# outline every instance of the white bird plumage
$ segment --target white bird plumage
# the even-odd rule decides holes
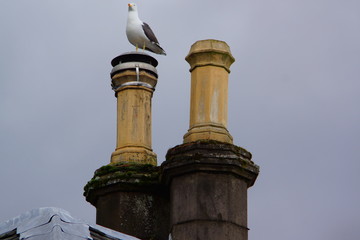
[[[132,44],[137,48],[135,49],[141,48],[152,52],[158,54],[166,55],[165,51],[161,48],[157,39],[149,25],[139,19],[138,15],[137,6],[133,3],[128,3],[128,16],[126,30],[126,34],[129,41]]]

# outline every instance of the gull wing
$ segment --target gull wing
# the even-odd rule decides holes
[[[159,44],[159,43],[155,35],[150,27],[147,23],[143,22],[142,27],[145,34],[151,42],[155,42],[155,43]]]

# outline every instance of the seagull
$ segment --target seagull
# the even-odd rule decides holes
[[[135,46],[137,51],[140,46],[143,50],[147,50],[152,52],[158,54],[166,55],[165,51],[161,48],[157,39],[155,35],[148,24],[140,20],[138,16],[137,6],[133,3],[128,3],[128,17],[127,21],[126,34],[129,42]]]

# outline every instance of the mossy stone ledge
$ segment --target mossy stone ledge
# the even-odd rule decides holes
[[[243,148],[240,147],[233,144],[214,140],[200,140],[182,144],[169,149],[166,155],[166,161],[162,163],[161,177],[161,181],[166,184],[169,184],[172,178],[178,175],[182,175],[196,171],[199,172],[207,172],[232,174],[245,180],[250,188],[254,184],[259,172],[259,167],[252,160],[252,154]]]
[[[159,185],[160,168],[156,166],[149,164],[127,163],[118,163],[114,164],[110,164],[103,166],[96,170],[93,177],[85,186],[83,195],[87,198],[90,196],[90,192],[115,185],[119,186],[125,190],[130,191],[134,188],[140,187],[144,187],[149,186],[155,187]]]

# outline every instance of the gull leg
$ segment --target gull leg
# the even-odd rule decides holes
[[[143,51],[145,51],[145,50],[146,45],[144,41],[143,47]]]
[[[136,44],[136,53],[138,50],[138,44]]]

